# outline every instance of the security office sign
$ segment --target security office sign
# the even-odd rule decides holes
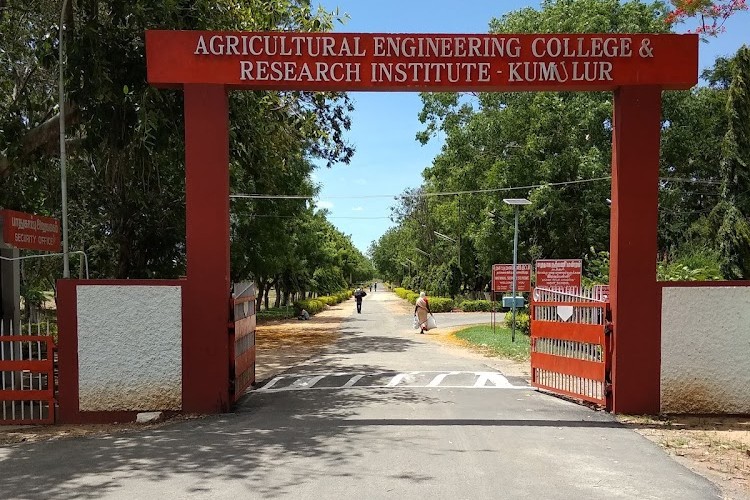
[[[59,220],[53,218],[9,210],[0,210],[0,216],[3,220],[3,239],[6,244],[15,248],[44,251],[59,252],[61,245],[61,233]]]

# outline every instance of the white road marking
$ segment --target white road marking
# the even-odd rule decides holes
[[[324,375],[320,375],[313,377],[301,377],[294,381],[292,385],[296,388],[304,389],[307,388],[312,388],[321,380],[326,376]]]
[[[389,387],[393,387],[399,384],[407,375],[406,373],[400,373],[392,378],[390,382],[385,386]]]
[[[454,375],[460,373],[458,372],[449,372],[451,373],[446,373],[440,374],[433,378],[431,382],[427,384],[427,387],[434,387],[439,386],[440,383],[449,375]]]
[[[273,379],[267,384],[258,390],[268,390],[272,387],[278,382],[284,378],[285,377],[276,377]]]
[[[346,382],[342,387],[346,388],[354,386],[360,379],[364,377],[364,376],[365,375],[361,374],[360,375],[356,375]]]
[[[291,374],[276,377],[262,387],[252,392],[276,392],[308,390],[361,389],[374,388],[389,388],[410,389],[423,388],[468,389],[502,389],[533,390],[533,388],[525,385],[515,386],[504,376],[497,372],[463,372],[459,371],[443,372],[434,371],[430,372],[417,371],[397,373],[391,372],[379,372],[355,374],[338,372],[321,374]],[[464,385],[441,385],[449,375],[473,375],[477,379]],[[339,377],[348,377],[347,381],[339,386],[315,387],[322,379],[330,376]],[[354,385],[364,377],[392,377],[386,384]],[[285,378],[294,380],[284,387],[275,388],[276,384]],[[430,376],[429,383],[418,383]],[[409,384],[404,384],[405,380],[409,380]],[[417,378],[420,374],[425,377]]]

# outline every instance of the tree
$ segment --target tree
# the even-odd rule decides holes
[[[68,3],[71,7],[65,27],[67,43],[66,87],[75,117],[69,130],[69,201],[71,249],[84,249],[90,256],[93,277],[142,278],[172,278],[185,273],[184,153],[181,92],[150,88],[145,75],[144,30],[151,28],[174,29],[279,30],[318,31],[331,29],[338,13],[312,9],[308,0],[245,0],[230,3],[205,0],[160,3],[149,0],[89,0]],[[0,10],[0,33],[3,50],[0,54],[0,163],[0,205],[59,217],[59,174],[56,150],[56,84],[59,5],[49,0],[5,1]],[[342,134],[350,125],[351,104],[346,94],[298,92],[247,92],[231,94],[230,169],[232,192],[276,194],[312,192],[308,177],[313,168],[310,159],[319,158],[328,163],[349,161],[354,149],[343,140]],[[252,231],[233,232],[234,250],[243,238],[266,238],[264,267],[274,269],[276,253],[268,250],[268,242],[278,241],[278,234],[256,217]],[[233,204],[234,222],[274,212],[275,205],[257,206]],[[293,217],[305,210],[304,203],[279,203],[285,217]],[[250,267],[240,259],[233,259],[235,277],[247,278]],[[264,242],[255,240],[244,245],[249,249]]]
[[[666,22],[671,25],[686,22],[690,19],[696,19],[697,25],[693,31],[704,36],[717,36],[725,31],[725,21],[736,13],[748,9],[747,0],[671,0],[673,9],[666,18]]]
[[[728,119],[728,128],[724,140],[721,164],[722,188],[722,201],[715,211],[723,214],[717,237],[720,252],[723,259],[722,272],[726,278],[750,278],[750,86],[750,47],[743,45],[734,59],[734,72],[727,99],[726,112]]]
[[[400,246],[432,245],[440,256],[451,252],[445,242],[432,242],[428,235],[434,230],[460,237],[462,244],[462,270],[466,287],[480,291],[487,286],[492,263],[512,261],[513,214],[502,198],[526,196],[533,202],[521,212],[519,254],[521,262],[544,258],[585,258],[594,263],[609,246],[610,186],[612,95],[605,93],[534,93],[424,94],[420,120],[426,125],[416,138],[424,143],[439,133],[445,137],[444,148],[425,172],[423,185],[398,201],[395,220],[399,225],[391,234],[410,240]],[[704,221],[718,203],[721,179],[718,164],[727,127],[725,108],[732,72],[728,60],[718,59],[714,68],[703,75],[711,85],[681,92],[665,92],[663,103],[659,241],[659,253],[666,266],[675,261],[701,263],[715,255],[716,225],[712,235],[706,234]],[[561,32],[667,33],[666,4],[609,0],[545,0],[538,11],[529,7],[490,21],[492,33]],[[388,262],[381,254],[413,258],[387,236],[370,251],[379,270]],[[422,270],[417,279],[437,284],[432,267]],[[457,196],[437,196],[442,192],[470,191],[474,193]],[[388,263],[390,271],[397,274],[403,270]]]

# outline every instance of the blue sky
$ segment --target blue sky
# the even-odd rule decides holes
[[[442,146],[442,137],[437,137],[424,147],[415,140],[415,134],[423,128],[418,119],[421,103],[418,93],[394,93],[352,92],[351,96],[355,105],[351,129],[345,139],[357,149],[350,165],[338,164],[329,169],[322,167],[315,171],[314,178],[321,186],[318,206],[328,208],[330,212],[329,220],[346,234],[351,235],[354,244],[363,252],[392,225],[388,217],[396,195],[407,188],[420,186],[422,169],[430,165]],[[539,7],[540,1],[504,0],[475,0],[458,3],[452,0],[324,0],[320,4],[329,11],[337,8],[351,16],[346,25],[336,27],[337,32],[487,33],[489,19],[526,6]],[[750,25],[750,12],[740,12],[726,23],[726,33],[700,46],[700,68],[709,67],[717,56],[731,55],[744,43],[748,43],[746,27]]]

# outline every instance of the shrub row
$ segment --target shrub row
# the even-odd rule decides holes
[[[452,299],[444,297],[432,297],[427,300],[429,300],[430,310],[433,312],[451,312],[454,306],[454,302]]]
[[[520,331],[526,335],[530,335],[530,318],[528,313],[524,312],[516,312],[516,330]],[[513,314],[509,312],[505,314],[505,324],[507,328],[512,328],[513,324]]]
[[[431,312],[450,312],[454,306],[454,302],[452,299],[445,297],[429,297],[428,300]],[[415,304],[417,299],[419,298],[419,294],[411,290],[403,288],[395,288],[394,293],[401,298],[407,300],[412,304]]]
[[[493,302],[486,300],[467,300],[460,303],[459,307],[465,312],[491,312],[493,309]]]
[[[310,315],[314,315],[324,310],[328,306],[334,305],[342,302],[348,299],[352,296],[352,290],[346,290],[332,295],[323,296],[315,298],[295,301],[293,305],[295,311],[295,315],[299,315],[304,308]]]

